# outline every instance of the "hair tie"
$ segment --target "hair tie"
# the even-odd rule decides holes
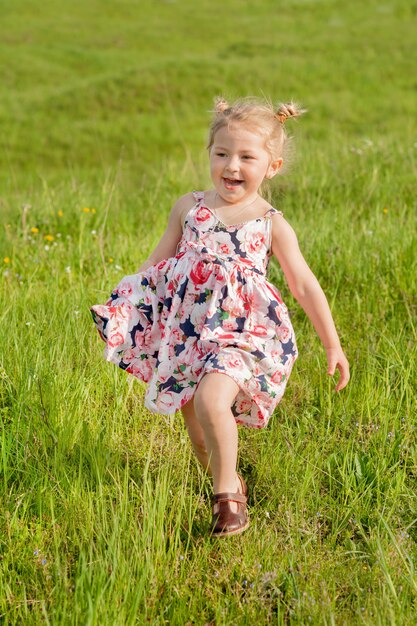
[[[225,111],[230,108],[229,104],[225,99],[221,97],[216,97],[214,105],[215,103],[214,109],[216,113],[221,113]]]
[[[284,124],[288,116],[284,113],[282,112],[276,112],[275,115],[276,119],[280,122],[278,123]]]
[[[295,102],[291,102],[287,104],[281,104],[275,114],[276,119],[283,125],[287,119],[291,117],[297,117],[307,112],[307,109],[301,109]]]

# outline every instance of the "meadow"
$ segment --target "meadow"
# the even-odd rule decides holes
[[[80,625],[84,626],[293,624],[334,625],[411,625],[417,620],[417,558],[416,337],[416,192],[417,156],[416,3],[403,0],[355,0],[345,5],[333,0],[212,0],[74,1],[66,7],[54,0],[1,2],[0,60],[2,71],[0,110],[1,315],[0,360],[1,469],[0,474],[0,623],[7,625]],[[211,483],[195,462],[181,416],[155,415],[143,408],[144,386],[102,359],[103,346],[92,323],[88,306],[105,301],[122,276],[133,273],[160,240],[172,204],[182,193],[210,186],[205,145],[213,98],[220,94],[232,98],[243,95],[266,96],[277,102],[294,99],[310,111],[291,127],[295,148],[292,166],[271,189],[273,203],[296,229],[303,253],[327,294],[353,372],[349,386],[338,395],[326,371],[325,354],[308,319],[290,294],[277,263],[271,262],[270,279],[279,287],[290,310],[300,352],[285,396],[265,430],[240,429],[239,466],[249,485],[250,528],[240,536],[218,541],[209,537]]]

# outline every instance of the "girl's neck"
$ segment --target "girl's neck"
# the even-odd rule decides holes
[[[233,203],[228,203],[213,189],[206,193],[206,203],[220,221],[231,225],[247,221],[264,215],[266,209],[271,206],[258,194],[247,202]],[[226,222],[222,220],[226,218]]]
[[[217,191],[214,191],[213,206],[214,209],[219,209],[226,208],[240,210],[244,210],[245,208],[249,208],[253,206],[260,197],[258,194],[242,202],[233,203],[226,200],[220,196]]]
[[[261,205],[265,203],[263,198],[257,193],[256,195],[252,196],[246,200],[241,201],[237,202],[229,202],[222,197],[215,189],[210,189],[205,195],[205,199],[208,205],[213,209],[218,210],[226,209],[231,209],[242,210],[246,208],[253,208],[256,204],[258,200]]]

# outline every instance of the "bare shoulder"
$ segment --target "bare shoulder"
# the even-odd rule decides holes
[[[287,235],[291,233],[295,233],[293,228],[286,219],[280,211],[271,215],[272,229],[273,236],[277,236],[278,237]]]
[[[196,202],[193,192],[189,192],[178,199],[173,206],[176,210],[180,210],[186,208],[191,208]]]
[[[272,250],[276,256],[280,249],[290,246],[298,245],[296,233],[293,228],[281,213],[276,213],[271,216],[272,228]]]
[[[171,213],[174,218],[179,220],[181,227],[184,222],[185,217],[190,209],[196,204],[195,198],[192,192],[189,192],[178,199],[173,206]]]

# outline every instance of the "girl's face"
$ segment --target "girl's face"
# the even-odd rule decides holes
[[[265,138],[254,130],[250,130],[243,125],[236,125],[229,127],[224,126],[216,132],[210,151],[210,168],[212,181],[217,192],[225,202],[233,204],[253,201],[258,193],[259,188],[265,177],[271,179],[282,165],[282,158],[272,162],[271,156],[265,145]]]

